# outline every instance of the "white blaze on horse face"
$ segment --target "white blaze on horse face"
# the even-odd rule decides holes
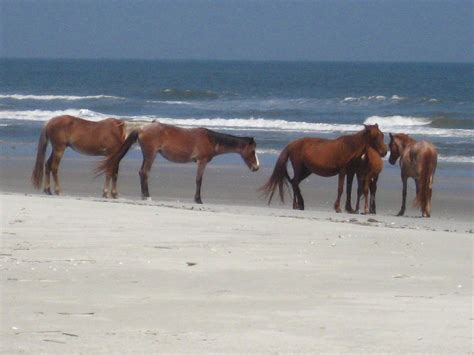
[[[257,171],[259,168],[259,161],[257,153],[255,152],[256,163],[255,164],[253,168],[254,171]]]

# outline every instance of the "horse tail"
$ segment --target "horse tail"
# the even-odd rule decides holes
[[[48,143],[48,137],[46,131],[46,126],[44,126],[41,131],[38,143],[37,150],[37,154],[34,168],[32,173],[31,180],[33,185],[35,189],[40,189],[42,184],[44,167],[45,156]]]
[[[94,171],[97,176],[109,171],[116,171],[120,162],[129,150],[132,145],[138,140],[139,134],[139,130],[132,130],[124,142],[121,146],[118,151],[110,155],[101,161]]]
[[[422,157],[422,165],[419,178],[419,192],[416,197],[415,202],[415,206],[424,209],[427,205],[431,198],[432,192],[432,187],[434,175],[437,163],[437,156],[436,152],[432,150],[428,150]]]
[[[259,190],[265,198],[268,198],[268,204],[270,204],[276,189],[278,187],[280,199],[284,203],[284,187],[288,185],[289,177],[287,169],[287,162],[289,158],[289,148],[287,145],[280,154],[274,168],[272,174],[269,179]]]

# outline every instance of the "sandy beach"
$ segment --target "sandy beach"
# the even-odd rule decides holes
[[[194,165],[161,165],[150,184],[155,201],[140,202],[134,161],[124,163],[120,179],[121,197],[118,201],[97,198],[103,178],[93,179],[90,160],[65,161],[62,173],[65,196],[51,197],[32,192],[26,183],[31,161],[15,162],[3,160],[2,165],[2,239],[0,259],[1,286],[1,353],[8,353],[236,353],[315,352],[466,353],[472,351],[472,191],[446,190],[440,178],[432,219],[421,219],[417,210],[409,209],[406,218],[393,217],[400,203],[395,174],[388,173],[378,198],[379,212],[376,216],[335,214],[331,207],[336,183],[330,179],[312,179],[303,187],[308,207],[306,211],[291,211],[289,204],[268,207],[257,196],[254,188],[268,176],[269,168],[253,175],[244,167],[210,166],[203,187],[204,206],[192,204]]]

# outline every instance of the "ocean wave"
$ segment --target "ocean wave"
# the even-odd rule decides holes
[[[192,105],[192,103],[184,101],[180,101],[172,100],[168,101],[158,100],[148,100],[145,102],[150,103],[164,104],[173,105]]]
[[[65,110],[50,111],[46,110],[34,110],[16,111],[12,111],[4,110],[0,111],[0,119],[24,120],[25,121],[47,121],[54,117],[64,115],[69,115],[83,118],[94,121],[98,121],[111,116],[99,113],[91,110],[85,109],[69,109]]]
[[[105,95],[90,95],[86,96],[64,95],[30,95],[14,94],[9,95],[0,95],[0,99],[28,100],[36,100],[43,101],[60,100],[71,101],[86,100],[109,99],[122,100],[125,98],[115,96]]]
[[[397,101],[407,99],[404,97],[402,97],[398,95],[393,95],[389,97],[382,95],[373,95],[369,96],[351,97],[347,97],[342,100],[342,102],[347,103],[353,102],[372,101],[381,101],[392,100]]]
[[[433,121],[428,118],[419,117],[403,116],[399,115],[387,116],[378,116],[374,115],[376,116],[371,116],[366,119],[364,123],[367,124],[374,124],[376,123],[380,126],[385,128],[401,126],[423,126],[428,125]]]
[[[214,99],[218,98],[218,94],[212,91],[208,90],[193,90],[185,89],[187,90],[169,88],[159,91],[158,96],[160,97],[177,100],[188,99]]]
[[[161,122],[177,125],[195,127],[201,126],[206,127],[228,129],[273,131],[280,132],[295,132],[310,133],[314,132],[329,133],[335,133],[354,132],[362,129],[362,124],[322,123],[299,121],[290,121],[279,119],[266,119],[261,117],[239,118],[178,118],[162,117],[153,115],[127,116],[108,115],[86,109],[69,109],[67,110],[50,111],[38,110],[16,111],[0,110],[0,119],[7,119],[33,121],[46,121],[56,116],[67,115],[76,116],[95,121],[103,119],[111,116],[130,120],[149,121],[157,120]],[[397,133],[409,133],[417,135],[448,137],[474,137],[474,130],[431,127],[432,119],[419,117],[401,116],[371,116],[365,120],[364,124],[379,124],[382,131]]]
[[[446,156],[438,155],[438,161],[442,162],[455,163],[459,163],[474,164],[474,156],[468,157],[470,156]]]
[[[392,133],[407,133],[415,135],[446,137],[474,137],[474,130],[462,128],[449,128],[437,127],[436,125],[432,126],[432,123],[437,121],[432,118],[416,117],[395,115],[393,116],[369,116],[364,122],[364,124],[375,124],[377,123],[382,131],[389,131]]]

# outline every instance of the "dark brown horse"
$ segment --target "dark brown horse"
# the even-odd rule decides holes
[[[390,154],[389,161],[393,166],[400,157],[401,178],[403,186],[402,191],[402,204],[398,216],[403,216],[406,208],[407,181],[409,177],[415,179],[416,189],[416,194],[415,205],[421,207],[422,217],[430,217],[431,213],[431,206],[432,188],[434,176],[437,164],[437,151],[434,145],[425,141],[418,142],[406,134],[390,134],[390,144],[389,142]]]
[[[271,177],[260,189],[267,198],[269,204],[277,187],[278,187],[281,201],[284,202],[284,187],[289,181],[293,189],[293,208],[304,210],[304,201],[299,186],[300,182],[313,173],[325,177],[338,175],[338,194],[334,206],[336,212],[341,212],[340,205],[340,200],[343,190],[344,181],[349,165],[356,159],[360,158],[369,146],[373,148],[382,156],[386,155],[387,148],[384,142],[384,136],[377,125],[365,125],[363,130],[355,134],[342,136],[336,139],[308,138],[302,138],[289,143],[280,154]],[[294,171],[293,178],[289,177],[286,166],[289,158]]]
[[[61,191],[58,174],[58,170],[60,162],[66,148],[69,147],[80,153],[88,155],[101,156],[109,155],[117,151],[125,140],[127,132],[124,121],[113,118],[108,118],[98,122],[94,122],[82,119],[74,116],[65,115],[52,118],[46,123],[41,132],[38,144],[36,161],[32,176],[32,182],[35,188],[39,189],[41,187],[43,178],[43,168],[45,168],[44,192],[51,195],[50,180],[50,174],[52,173],[55,184],[54,192],[58,195]],[[112,179],[112,187],[111,194],[113,198],[117,196],[116,186],[117,180],[117,172],[112,172],[106,176],[103,192],[103,197],[108,197],[109,185]],[[52,149],[51,154],[45,165],[44,162],[48,141],[51,143]]]
[[[346,211],[353,213],[359,211],[360,201],[361,196],[364,195],[365,200],[364,211],[365,214],[369,213],[376,214],[376,205],[375,198],[377,187],[377,183],[379,175],[383,169],[383,161],[379,153],[371,147],[368,147],[366,152],[359,158],[354,160],[347,174],[347,186]],[[351,193],[352,183],[354,175],[356,176],[358,185],[356,207],[355,212],[351,207]],[[368,196],[370,190],[370,207],[369,209]]]
[[[233,136],[216,132],[203,128],[187,129],[156,122],[132,132],[118,151],[100,164],[96,170],[99,174],[105,172],[109,175],[118,170],[119,162],[138,139],[143,155],[143,162],[139,172],[143,199],[150,199],[148,184],[148,176],[157,152],[170,161],[180,163],[197,162],[195,202],[201,204],[201,189],[202,179],[205,167],[215,156],[227,153],[239,153],[251,171],[259,170],[259,162],[256,153],[256,143],[253,138]]]

